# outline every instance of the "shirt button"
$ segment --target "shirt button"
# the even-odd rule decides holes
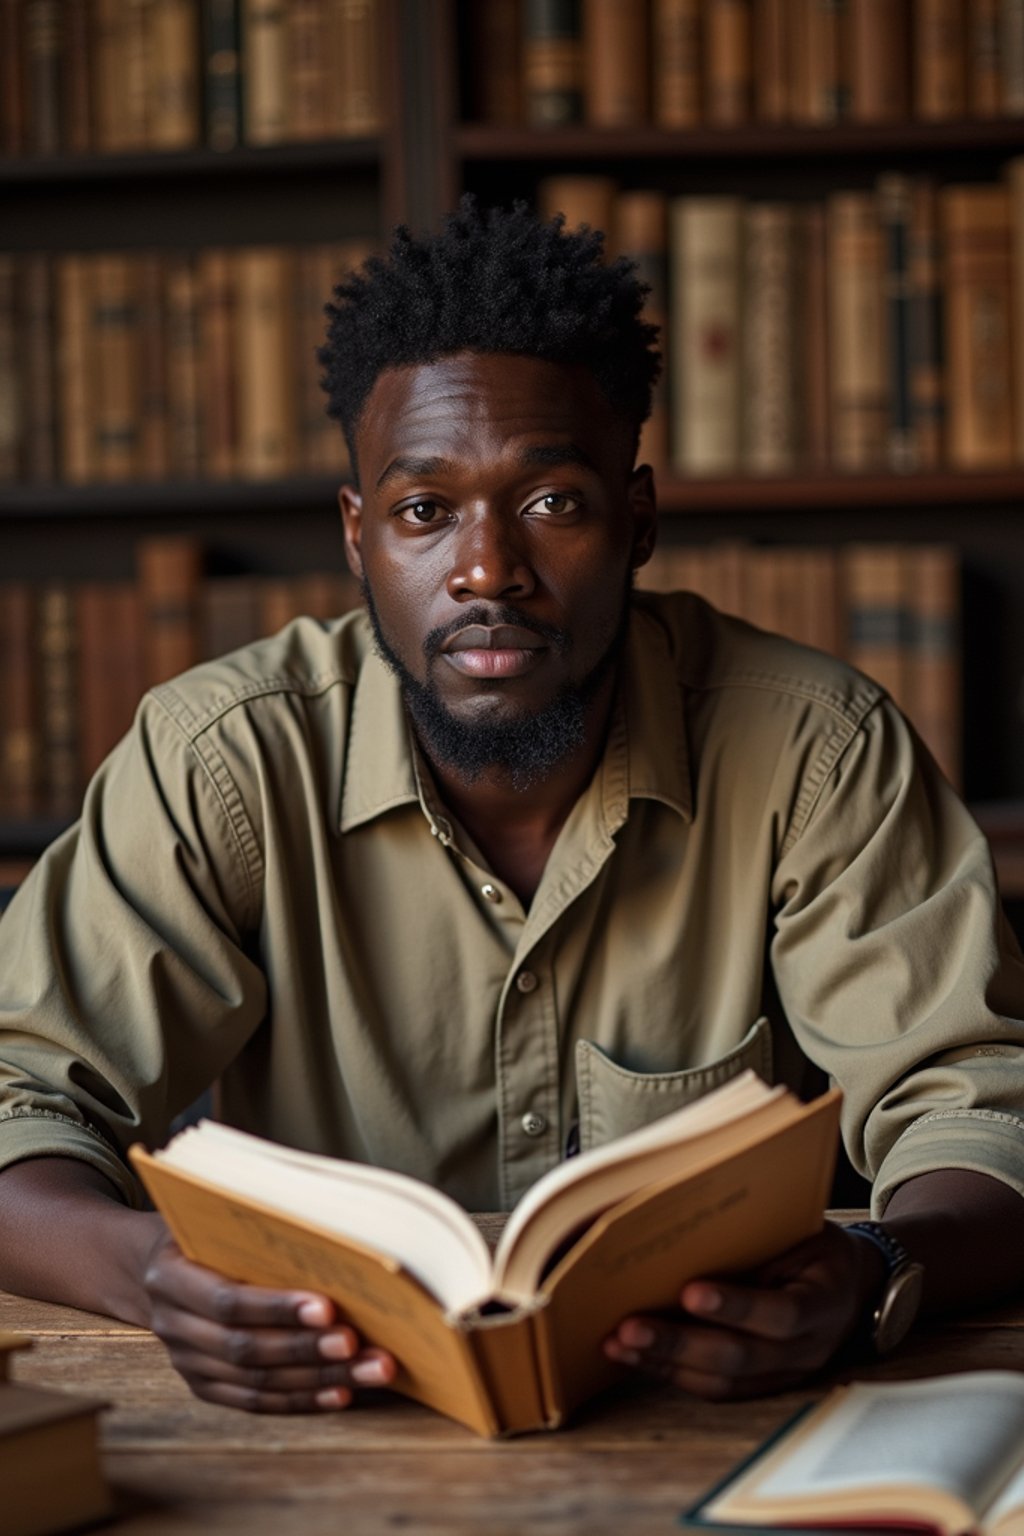
[[[523,970],[518,976],[516,980],[516,986],[520,993],[527,994],[532,993],[538,986],[538,978],[533,972]]]
[[[535,1138],[540,1136],[547,1130],[547,1120],[542,1116],[533,1112],[527,1112],[521,1119],[521,1128],[528,1137]]]
[[[500,903],[502,899],[502,892],[493,884],[489,882],[481,885],[481,893],[486,900],[494,904]]]

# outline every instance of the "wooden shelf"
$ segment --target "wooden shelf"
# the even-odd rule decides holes
[[[122,153],[0,158],[0,185],[116,182],[182,177],[190,180],[207,176],[230,176],[376,166],[382,157],[381,140],[375,137],[306,142],[293,142],[263,146],[242,146],[225,152],[202,148],[179,151],[138,150]]]
[[[131,517],[156,516],[180,512],[200,516],[206,513],[249,515],[285,511],[333,509],[343,476],[318,473],[265,481],[255,480],[210,481],[206,480],[141,481],[80,485],[48,484],[0,486],[0,518],[44,519],[106,516]]]
[[[809,125],[750,124],[734,128],[701,127],[679,131],[652,126],[605,129],[576,125],[548,129],[467,122],[456,127],[453,137],[455,153],[466,161],[545,161],[654,159],[735,160],[792,160],[907,156],[994,151],[1024,153],[1024,117],[932,123]]]

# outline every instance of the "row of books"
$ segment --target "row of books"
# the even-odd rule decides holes
[[[669,128],[734,127],[750,122],[815,124],[950,120],[1024,114],[1024,3],[1020,0],[489,0],[468,8],[472,115],[484,121],[548,127],[577,122],[620,128],[651,122]]]
[[[0,8],[0,153],[13,156],[191,149],[205,145],[213,149],[377,134],[383,125],[380,0],[118,0],[6,0]]]
[[[881,683],[913,723],[951,783],[961,787],[961,567],[959,551],[945,544],[853,543],[842,546],[762,546],[724,540],[707,546],[664,548],[638,574],[638,585],[656,590],[695,591],[724,612],[844,659]]]
[[[343,472],[348,461],[340,427],[328,417],[315,353],[326,337],[325,305],[342,272],[361,262],[371,247],[361,241],[303,247],[208,249],[197,253],[131,253],[0,256],[0,479],[73,483],[174,478],[278,477],[297,471]]]
[[[137,576],[131,581],[36,584],[16,581],[0,587],[0,801],[9,817],[74,816],[87,780],[126,729],[144,690],[196,664],[275,632],[300,613],[327,620],[358,605],[361,593],[351,577],[341,572],[291,577],[205,575],[201,541],[183,536],[144,538],[137,547]],[[908,713],[953,783],[960,779],[960,569],[957,551],[947,546],[887,544],[823,548],[764,547],[728,542],[704,547],[663,549],[641,573],[641,584],[652,589],[697,591],[724,611],[845,658],[877,678]]]
[[[791,473],[806,469],[987,469],[1024,462],[1024,156],[1008,162],[1004,183],[939,187],[929,178],[886,173],[872,190],[836,191],[823,202],[749,201],[732,195],[670,197],[660,192],[622,191],[607,177],[557,176],[540,182],[537,198],[545,217],[562,210],[569,228],[583,223],[606,231],[609,251],[633,254],[650,289],[647,314],[660,325],[667,370],[641,450],[660,469],[671,463],[680,474]]]

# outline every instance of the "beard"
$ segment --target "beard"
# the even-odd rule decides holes
[[[630,574],[616,631],[588,675],[577,682],[567,682],[550,702],[535,712],[499,721],[461,719],[446,706],[434,681],[421,682],[415,678],[385,637],[370,587],[364,580],[362,590],[379,655],[399,682],[415,731],[429,755],[450,768],[466,783],[472,783],[487,771],[501,773],[515,792],[523,792],[542,782],[584,742],[588,707],[620,660],[628,627]],[[452,624],[430,631],[423,641],[424,653],[431,664],[451,634],[469,625],[519,625],[537,633],[564,656],[570,652],[573,640],[563,631],[529,617],[508,604],[467,607]]]

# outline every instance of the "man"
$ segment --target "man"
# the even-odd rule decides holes
[[[561,1157],[654,1117],[749,1065],[809,1092],[829,1074],[845,1089],[844,1137],[851,1159],[874,1183],[875,1229],[852,1235],[835,1226],[752,1276],[687,1284],[674,1318],[626,1318],[606,1347],[612,1358],[710,1397],[766,1392],[801,1379],[846,1347],[891,1343],[911,1319],[920,1262],[928,1309],[970,1304],[1005,1293],[1024,1279],[1024,963],[1002,920],[986,844],[881,689],[835,662],[722,617],[695,598],[631,597],[631,581],[655,543],[653,476],[633,462],[658,363],[629,264],[603,265],[598,238],[466,203],[434,239],[408,237],[338,289],[323,359],[331,407],[349,438],[355,480],[340,493],[346,552],[369,612],[325,627],[308,622],[156,690],[87,793],[81,822],[52,847],[0,924],[0,1285],[153,1326],[200,1397],[259,1410],[335,1409],[394,1376],[388,1353],[365,1348],[323,1297],[238,1286],[185,1262],[140,1197],[123,1157],[132,1140],[160,1141],[171,1118],[217,1077],[226,1120],[302,1147],[385,1164],[431,1180],[475,1210],[508,1206]]]

